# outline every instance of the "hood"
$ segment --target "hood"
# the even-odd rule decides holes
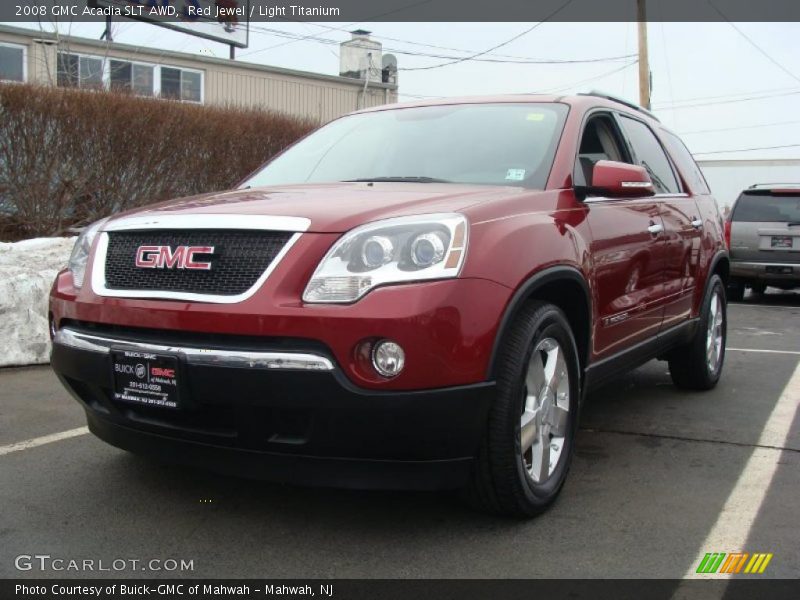
[[[451,184],[391,182],[359,183],[342,182],[326,184],[310,184],[276,187],[243,189],[173,200],[127,213],[119,217],[203,214],[207,215],[232,214],[244,216],[257,215],[304,217],[312,221],[308,231],[324,233],[340,233],[367,222],[393,217],[430,213],[455,212],[475,204],[530,192],[517,187]]]

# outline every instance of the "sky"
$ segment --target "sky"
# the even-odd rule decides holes
[[[800,23],[652,23],[648,24],[649,50],[653,84],[652,101],[654,112],[665,125],[680,135],[698,159],[745,159],[800,158]],[[638,102],[638,68],[633,58],[591,63],[563,64],[517,64],[469,61],[430,69],[413,70],[450,61],[440,58],[403,54],[397,51],[465,57],[498,45],[531,28],[535,23],[252,23],[249,48],[238,50],[238,60],[328,74],[338,74],[338,43],[349,39],[349,29],[365,28],[398,58],[400,101],[411,101],[419,98],[547,91],[574,93],[597,89]],[[637,23],[565,23],[547,22],[483,57],[501,60],[582,60],[631,55],[637,52]],[[148,24],[120,20],[114,23],[114,40],[122,43],[227,57],[227,46]],[[62,32],[99,39],[105,25],[89,23],[61,24]],[[773,148],[739,152],[722,152],[748,148]],[[40,24],[23,24],[37,29]],[[52,22],[42,26],[52,30]]]

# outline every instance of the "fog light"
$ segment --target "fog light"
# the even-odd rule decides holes
[[[376,342],[372,352],[372,362],[374,367],[378,373],[385,377],[393,377],[399,374],[403,370],[405,359],[405,355],[403,349],[397,344],[387,340]]]

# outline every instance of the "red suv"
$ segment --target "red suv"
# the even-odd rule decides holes
[[[78,239],[67,269],[58,275],[50,299],[53,369],[85,410],[91,431],[107,442],[133,452],[234,473],[305,484],[373,488],[463,488],[474,502],[494,512],[525,516],[539,513],[556,498],[568,471],[585,391],[654,358],[667,359],[676,385],[707,390],[718,382],[724,359],[726,331],[725,286],[730,272],[719,211],[699,170],[682,142],[643,109],[606,96],[572,96],[506,96],[379,107],[340,118],[295,144],[230,191],[167,202],[109,218],[86,229]]]

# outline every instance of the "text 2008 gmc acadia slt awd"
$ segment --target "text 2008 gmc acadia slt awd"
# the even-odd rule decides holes
[[[80,234],[67,269],[58,275],[50,299],[53,368],[85,410],[91,432],[117,447],[163,459],[251,476],[312,485],[382,488],[463,488],[468,498],[487,510],[521,516],[538,514],[556,498],[569,468],[582,400],[586,390],[653,358],[667,359],[675,385],[708,390],[718,382],[725,354],[727,258],[721,216],[700,171],[682,142],[646,111],[607,96],[507,96],[379,107],[337,119],[290,147],[231,191],[165,202],[97,222]]]

